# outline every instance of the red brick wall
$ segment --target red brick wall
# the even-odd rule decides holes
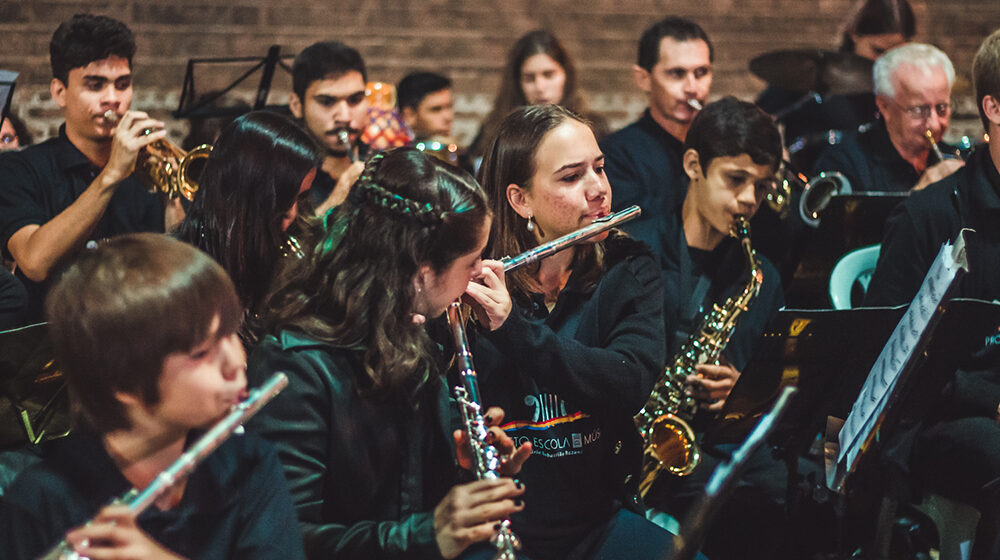
[[[135,106],[163,117],[176,106],[187,59],[194,57],[231,56],[263,56],[271,43],[292,54],[314,41],[335,38],[357,47],[367,60],[372,78],[393,82],[412,69],[434,69],[451,75],[456,84],[459,135],[468,139],[491,104],[507,48],[524,32],[542,27],[555,31],[575,57],[583,86],[594,109],[606,114],[614,126],[626,123],[644,107],[646,100],[633,89],[629,69],[634,60],[637,37],[648,24],[670,13],[692,17],[705,28],[716,44],[716,76],[712,97],[730,93],[752,99],[764,84],[746,71],[748,61],[756,55],[779,48],[830,47],[837,42],[837,29],[852,5],[852,0],[527,0],[493,1],[427,0],[0,0],[0,67],[21,72],[14,108],[41,138],[53,133],[61,118],[48,96],[48,42],[58,23],[83,10],[123,19],[137,33],[139,50],[134,62],[137,75]],[[996,0],[912,0],[918,19],[918,40],[936,43],[951,56],[965,83],[976,46],[1000,21],[1000,3]],[[290,84],[286,77],[277,76],[269,102],[284,103]],[[974,104],[959,90],[960,112],[974,113]],[[170,123],[173,136],[182,136],[186,127],[183,121]],[[207,74],[198,77],[207,87],[212,77]],[[964,119],[975,130],[975,119]]]

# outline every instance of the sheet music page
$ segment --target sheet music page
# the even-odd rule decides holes
[[[943,245],[916,295],[877,359],[839,435],[840,449],[837,463],[846,468],[850,468],[875,425],[910,357],[960,268],[965,268],[964,255],[964,241],[960,236],[956,250],[950,242]]]

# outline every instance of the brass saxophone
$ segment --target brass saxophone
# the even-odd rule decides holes
[[[681,348],[656,384],[647,402],[633,419],[644,441],[644,464],[639,489],[642,496],[646,495],[654,481],[664,469],[677,476],[685,476],[691,473],[700,461],[700,453],[693,431],[688,422],[694,417],[698,407],[695,398],[686,393],[686,377],[695,373],[695,365],[706,363],[718,363],[736,325],[739,315],[746,310],[759,291],[763,281],[763,273],[750,242],[750,230],[748,220],[740,215],[729,233],[740,241],[749,265],[750,279],[743,291],[720,305],[716,304],[703,320],[700,327]]]

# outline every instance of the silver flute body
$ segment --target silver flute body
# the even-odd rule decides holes
[[[485,441],[488,433],[483,414],[483,407],[479,392],[478,380],[461,315],[461,302],[454,302],[447,308],[447,319],[454,339],[461,384],[453,389],[463,421],[463,428],[468,438],[472,452],[473,470],[477,480],[500,478],[501,457],[495,448]],[[495,560],[516,560],[516,552],[520,547],[520,540],[512,531],[509,518],[499,523],[495,534],[491,541],[495,549]]]
[[[526,265],[531,264],[604,232],[641,215],[641,210],[639,206],[634,205],[620,211],[595,220],[589,225],[556,239],[537,246],[516,256],[507,256],[500,260],[506,273]]]
[[[143,490],[133,488],[121,496],[113,500],[108,505],[124,504],[137,516],[192,472],[201,462],[224,442],[234,432],[241,429],[243,424],[248,420],[276,395],[288,385],[288,377],[279,371],[259,387],[252,390],[247,399],[234,406],[231,412],[215,424],[167,468],[163,471]],[[72,549],[67,541],[63,540],[42,557],[43,560],[75,560],[83,558]]]

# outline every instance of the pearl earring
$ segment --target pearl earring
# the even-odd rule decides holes
[[[532,220],[533,218],[530,214],[527,219],[526,229],[530,232],[534,232],[535,226]]]

